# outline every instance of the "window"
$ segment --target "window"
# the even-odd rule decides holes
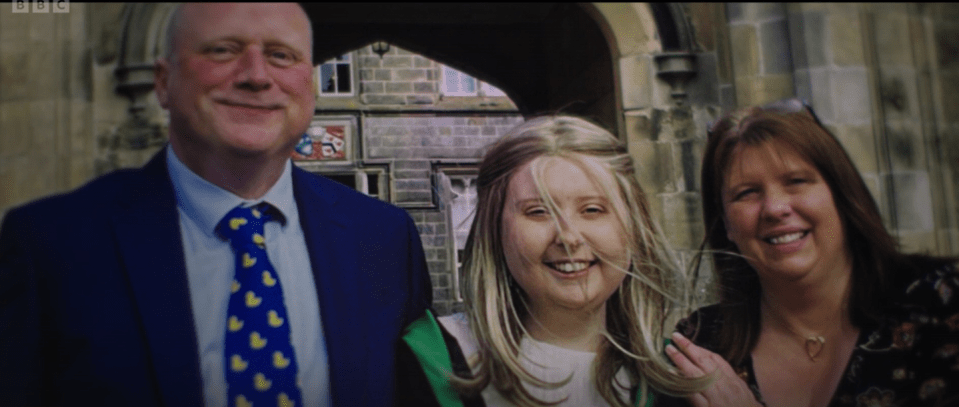
[[[321,64],[317,70],[317,84],[320,96],[352,96],[354,93],[353,63],[351,54],[347,53],[333,59],[331,59]]]
[[[462,301],[460,277],[466,241],[472,224],[478,199],[476,183],[477,169],[475,165],[458,165],[452,164],[448,166],[443,165],[435,169],[437,175],[444,191],[443,195],[445,196],[449,226],[448,230],[454,243],[452,254],[454,269],[452,273],[452,286],[456,301]]]
[[[445,65],[441,65],[441,90],[444,96],[478,96],[505,97],[506,95],[503,91],[487,83],[480,81],[473,77],[455,69]]]

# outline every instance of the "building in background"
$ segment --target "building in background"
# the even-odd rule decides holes
[[[317,110],[309,133],[314,145],[312,157],[307,157],[294,153],[294,162],[302,168],[321,174],[368,194],[406,209],[417,224],[433,279],[436,300],[434,305],[438,312],[445,313],[454,310],[459,301],[457,273],[476,201],[475,179],[483,148],[524,120],[516,106],[502,90],[453,68],[383,41],[379,41],[323,61],[316,69]]]
[[[653,213],[677,249],[697,249],[703,232],[698,186],[699,163],[707,125],[725,110],[795,96],[807,100],[849,151],[881,207],[885,221],[908,250],[959,255],[959,6],[946,3],[608,3],[378,4],[312,3],[303,5],[313,20],[318,109],[309,135],[317,148],[311,157],[295,157],[297,164],[407,209],[418,224],[427,252],[439,312],[456,309],[458,253],[475,199],[474,176],[482,148],[512,126],[537,113],[561,111],[586,116],[616,132],[639,165],[637,177],[650,196]],[[166,119],[152,93],[152,62],[163,50],[162,38],[172,5],[156,3],[70,3],[66,13],[15,13],[14,3],[0,7],[0,212],[38,197],[75,188],[99,174],[118,168],[138,166],[165,144]]]

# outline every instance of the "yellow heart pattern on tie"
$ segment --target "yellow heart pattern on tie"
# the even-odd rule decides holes
[[[265,391],[269,389],[273,381],[268,380],[262,373],[257,373],[254,377],[254,386],[257,390],[261,391]]]
[[[284,292],[281,279],[268,253],[266,245],[281,244],[285,242],[283,237],[268,241],[264,227],[268,222],[282,220],[282,214],[267,204],[259,204],[252,207],[237,206],[230,211],[217,226],[216,232],[229,243],[234,254],[234,275],[230,283],[223,356],[223,372],[226,377],[228,407],[265,406],[299,407],[301,403],[301,391],[298,386],[298,368],[290,330],[291,317],[283,300]]]
[[[286,368],[290,363],[290,359],[283,356],[282,352],[276,350],[273,354],[273,364],[276,368],[281,369]]]
[[[230,228],[234,230],[239,230],[239,229],[242,225],[246,225],[248,222],[246,219],[242,218],[232,218],[230,221]]]
[[[251,257],[248,253],[244,253],[242,260],[243,262],[243,267],[245,268],[249,268],[256,264],[256,258]]]
[[[241,372],[245,370],[248,366],[248,362],[244,361],[241,356],[237,355],[233,355],[231,358],[231,369],[236,372]]]
[[[264,338],[257,332],[253,332],[250,336],[250,347],[255,350],[259,350],[266,346],[268,339]]]
[[[274,310],[270,310],[268,313],[268,323],[271,327],[275,328],[279,327],[283,324],[284,320],[278,316],[278,313]]]
[[[280,407],[294,407],[294,403],[289,397],[286,393],[281,393],[278,395],[277,406]]]
[[[247,307],[252,308],[257,307],[262,302],[262,298],[257,296],[251,291],[247,291],[245,298],[245,303]]]
[[[243,322],[240,320],[235,316],[231,316],[229,319],[228,324],[228,328],[230,332],[236,332],[243,328]]]
[[[272,277],[271,273],[269,271],[265,271],[262,273],[263,279],[262,279],[264,286],[269,287],[274,287],[277,281],[276,279]]]

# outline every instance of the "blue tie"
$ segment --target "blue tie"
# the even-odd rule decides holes
[[[274,208],[265,202],[251,207],[239,206],[231,210],[217,226],[217,231],[222,237],[229,239],[235,254],[236,269],[229,299],[227,329],[225,337],[225,370],[228,387],[228,405],[240,407],[257,406],[272,406],[287,407],[300,405],[300,391],[297,381],[297,366],[293,351],[287,314],[278,276],[265,251],[264,224],[273,219]]]

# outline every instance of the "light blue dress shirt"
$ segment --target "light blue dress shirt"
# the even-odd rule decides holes
[[[207,407],[227,407],[227,393],[224,366],[224,342],[230,286],[235,272],[234,255],[229,242],[220,238],[215,232],[216,225],[233,208],[239,205],[250,206],[264,201],[276,207],[284,216],[286,222],[269,222],[265,227],[266,251],[279,276],[290,323],[292,342],[299,370],[298,379],[301,385],[303,407],[323,407],[331,405],[328,363],[315,283],[313,278],[310,260],[293,193],[290,163],[289,159],[279,180],[262,198],[254,201],[243,199],[201,178],[181,162],[171,148],[167,146],[167,166],[177,201],[178,214],[197,336],[205,403]]]

